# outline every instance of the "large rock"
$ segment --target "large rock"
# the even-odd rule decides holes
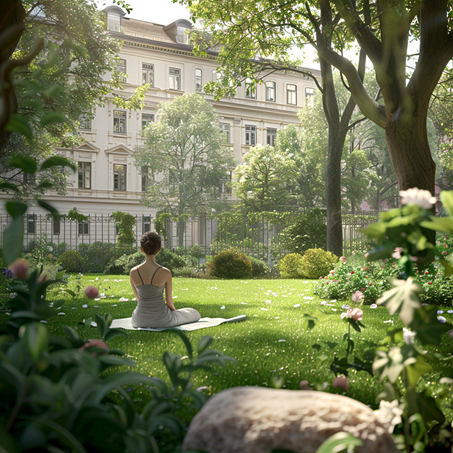
[[[361,439],[364,443],[363,447],[356,448],[356,453],[399,453],[385,426],[377,420],[373,411],[365,405],[351,398],[321,392],[272,389],[255,387],[238,387],[225,390],[211,398],[192,421],[184,441],[183,449],[200,449],[210,453],[264,453],[273,448],[286,448],[298,453],[315,453],[322,442],[337,432],[345,431]]]

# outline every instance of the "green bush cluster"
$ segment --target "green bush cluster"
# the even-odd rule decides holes
[[[129,255],[137,251],[136,247],[128,246],[119,246],[113,243],[107,243],[98,241],[91,244],[84,243],[78,245],[78,250],[81,254],[83,259],[83,272],[90,273],[102,273],[106,269],[108,265],[113,263],[115,260],[124,255]]]
[[[252,277],[255,278],[262,278],[270,276],[271,272],[270,269],[264,261],[257,258],[251,256],[247,256],[247,257],[251,263],[252,269]]]
[[[136,266],[143,263],[145,259],[144,255],[141,251],[130,254],[126,254],[113,261],[105,268],[104,273],[107,274],[120,274],[124,275],[129,274],[131,269]],[[163,247],[156,257],[156,262],[172,271],[185,267],[185,262],[183,258]]]
[[[277,236],[277,240],[273,241],[272,250],[274,256],[280,256],[284,253],[297,253],[302,254],[307,250],[317,248],[326,249],[327,245],[327,241],[326,213],[317,209],[313,209],[298,218],[295,223],[286,228]]]
[[[252,265],[250,259],[243,253],[234,249],[226,250],[214,256],[208,265],[208,275],[211,277],[225,279],[235,279],[252,278]]]
[[[68,250],[59,255],[58,262],[63,269],[67,272],[71,273],[75,273],[82,272],[83,259],[81,253],[75,250]]]
[[[286,255],[283,259],[279,261],[278,266],[282,278],[310,278],[312,279],[321,277],[330,271],[338,261],[338,257],[332,253],[319,248],[315,249],[309,249],[305,251],[304,255],[293,253]]]

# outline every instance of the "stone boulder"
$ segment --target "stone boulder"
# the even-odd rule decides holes
[[[258,387],[238,387],[225,390],[209,399],[205,405],[192,421],[183,444],[183,450],[198,449],[211,453],[264,453],[273,448],[286,448],[298,453],[314,453],[322,443],[333,434],[343,431],[351,434],[363,441],[363,446],[356,449],[356,453],[399,453],[385,425],[378,421],[372,409],[356,400],[343,396],[321,392],[262,388]]]

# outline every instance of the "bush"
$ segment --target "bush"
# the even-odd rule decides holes
[[[187,266],[183,268],[174,269],[172,272],[174,276],[174,277],[189,278],[207,278],[208,276],[204,267],[189,267]]]
[[[59,263],[66,272],[82,272],[82,265],[83,261],[82,256],[78,251],[74,250],[69,250],[62,253],[58,259]]]
[[[104,271],[105,274],[122,274],[124,275],[129,274],[132,268],[143,263],[146,260],[144,255],[141,251],[130,254],[126,254],[115,260],[111,261]],[[185,260],[167,249],[162,248],[158,255],[156,257],[156,262],[172,271],[175,269],[183,268],[185,265]]]
[[[269,276],[271,272],[270,269],[264,261],[256,258],[254,257],[248,256],[246,257],[250,260],[252,267],[252,277],[255,278],[261,278]]]
[[[235,249],[229,249],[221,252],[212,258],[208,265],[208,276],[223,279],[233,279],[252,278],[252,264],[245,254]]]
[[[90,245],[85,243],[79,244],[78,248],[83,258],[83,271],[87,273],[101,273],[105,271],[108,266],[113,264],[115,260],[124,255],[129,255],[134,253],[138,250],[134,247],[130,247],[118,246],[112,243],[95,242]],[[120,270],[115,273],[122,273]]]
[[[301,278],[303,277],[300,270],[300,267],[302,263],[302,255],[295,253],[289,253],[284,258],[279,261],[278,266],[280,273],[281,278]]]
[[[326,214],[318,209],[313,209],[299,218],[296,222],[283,230],[278,236],[278,245],[273,246],[273,249],[285,250],[290,253],[296,253],[303,254],[307,249],[318,248],[326,249],[327,245],[327,239]]]
[[[318,278],[327,274],[333,269],[338,261],[338,257],[332,253],[319,248],[315,249],[311,249],[307,250],[302,257],[302,260],[299,268],[303,278],[309,278],[311,279]]]

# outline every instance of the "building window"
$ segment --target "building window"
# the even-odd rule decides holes
[[[149,185],[149,170],[148,166],[142,166],[141,169],[141,176],[142,192],[146,192]]]
[[[250,78],[247,78],[245,84],[245,97],[251,99],[256,99],[256,89],[255,85]]]
[[[53,235],[59,235],[60,233],[60,217],[58,216],[53,216],[53,220],[52,225]]]
[[[287,87],[287,104],[293,105],[297,105],[297,86],[293,84],[288,84]]]
[[[314,103],[314,97],[316,93],[316,90],[313,88],[307,88],[309,87],[305,88],[305,105],[308,106],[313,107]]]
[[[114,164],[114,190],[117,191],[126,191],[126,172],[127,166],[122,164]]]
[[[37,215],[35,214],[27,214],[27,233],[30,234],[35,234],[36,232]]]
[[[126,60],[124,59],[118,58],[116,61],[116,69],[118,73],[123,74],[122,77],[120,74],[119,79],[119,80],[124,83],[125,82],[127,81],[126,73],[127,75],[126,68]]]
[[[149,216],[143,216],[142,219],[142,234],[146,234],[145,233],[150,231],[151,229],[151,217]]]
[[[195,91],[200,92],[201,92],[203,87],[202,76],[202,70],[200,69],[195,69]]]
[[[266,134],[267,140],[267,145],[274,146],[275,146],[275,143],[277,135],[277,129],[273,128],[267,128]]]
[[[146,63],[142,63],[142,85],[149,84],[154,87],[154,65],[152,64]]]
[[[78,235],[89,235],[89,223],[86,221],[82,221],[84,222],[78,222]]]
[[[142,132],[149,124],[154,122],[154,114],[148,113],[142,113]]]
[[[87,162],[78,162],[78,188],[89,189],[91,189],[91,163]]]
[[[230,194],[231,192],[231,185],[232,175],[232,171],[228,171],[225,178],[221,180],[221,193],[226,193]]]
[[[120,110],[114,110],[114,119],[113,132],[116,133],[126,133],[127,129],[126,128],[126,111]]]
[[[91,116],[88,114],[84,114],[80,116],[79,120],[80,126],[79,124],[79,129],[84,130],[91,130]]]
[[[120,32],[120,15],[111,13],[108,13],[107,17],[108,25],[108,29],[109,31]]]
[[[181,69],[171,68],[169,70],[169,89],[180,90],[181,90]]]
[[[276,102],[276,83],[277,82],[269,81],[265,83],[266,93],[266,101]]]
[[[256,126],[247,125],[245,126],[246,134],[246,145],[253,146],[255,146],[256,142]]]
[[[224,143],[231,143],[230,132],[230,124],[226,123],[219,123],[219,131],[224,135],[225,139],[224,138]]]
[[[189,43],[189,36],[186,32],[187,28],[178,26],[177,29],[177,35],[176,39],[178,43],[187,44]]]

